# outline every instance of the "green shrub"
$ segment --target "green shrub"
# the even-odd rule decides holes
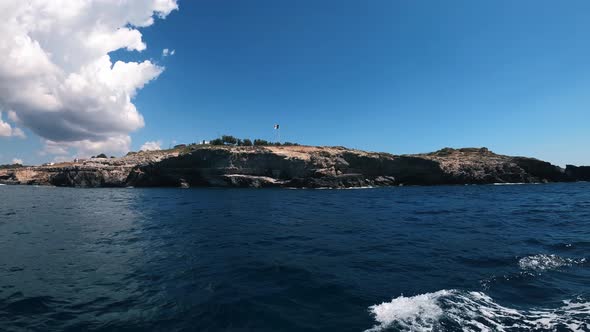
[[[270,145],[268,141],[260,139],[255,139],[253,143],[255,147],[256,146],[266,146]]]
[[[218,145],[216,146],[224,145],[247,146],[297,146],[300,144],[289,142],[282,143],[278,142],[270,142],[266,140],[262,139],[254,139],[253,142],[250,138],[239,139],[233,136],[227,135],[222,135],[222,137],[214,139],[209,142],[210,145]]]
[[[235,137],[228,135],[222,135],[221,139],[225,144],[236,145],[238,143],[238,139],[235,138]]]
[[[19,168],[24,167],[23,165],[19,164],[3,164],[5,165],[0,165],[0,169],[8,169]]]
[[[224,145],[224,143],[222,139],[218,138],[217,139],[211,140],[209,143],[212,145],[218,146],[220,145]]]

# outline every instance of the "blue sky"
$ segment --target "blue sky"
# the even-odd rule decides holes
[[[139,91],[133,102],[145,120],[145,126],[130,134],[135,151],[146,141],[162,141],[163,148],[175,142],[188,143],[227,134],[243,137],[273,139],[273,123],[281,123],[282,139],[312,145],[337,145],[396,154],[426,152],[446,147],[486,146],[497,153],[532,156],[559,164],[590,164],[590,2],[584,1],[348,1],[275,1],[194,1],[184,0],[167,18],[141,30],[147,49],[141,52],[121,50],[111,53],[112,58],[128,61],[148,59],[166,68],[162,74]],[[39,163],[51,157],[38,154],[43,145],[35,134],[24,128],[28,139],[0,138],[0,164],[17,157],[29,163]],[[163,48],[175,49],[175,55],[162,57]]]

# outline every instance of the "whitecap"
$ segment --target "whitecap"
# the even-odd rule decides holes
[[[357,187],[317,187],[312,189],[319,190],[349,190],[368,189],[373,189],[377,187],[371,186],[359,186]]]
[[[375,319],[380,325],[366,331],[379,331],[383,328],[396,324],[403,328],[411,329],[414,327],[419,327],[426,330],[431,329],[436,324],[443,313],[442,309],[437,302],[440,297],[449,295],[449,291],[444,290],[436,292],[418,295],[411,297],[407,297],[401,296],[394,299],[390,302],[374,305],[369,308]]]
[[[341,188],[339,189],[346,190],[357,190],[370,189],[374,189],[378,187],[372,186],[359,186],[357,187],[351,187]]]
[[[563,267],[568,267],[577,264],[582,264],[586,262],[586,258],[579,259],[565,258],[552,254],[539,254],[537,255],[527,256],[520,259],[518,262],[519,267],[524,270],[535,271],[541,271],[554,270]]]
[[[466,292],[455,290],[442,290],[432,293],[421,294],[411,297],[400,296],[389,302],[371,306],[369,310],[378,324],[365,332],[373,332],[384,331],[388,329],[406,331],[440,331],[451,330],[474,331],[499,331],[550,330],[577,331],[590,329],[590,302],[585,302],[580,299],[564,301],[562,306],[557,308],[522,310],[505,307],[497,303],[485,293],[479,292]]]

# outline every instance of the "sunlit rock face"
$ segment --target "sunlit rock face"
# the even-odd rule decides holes
[[[338,147],[284,146],[253,147],[190,145],[168,150],[131,153],[121,158],[98,158],[43,166],[11,168],[0,170],[0,183],[11,184],[32,184],[77,187],[153,187],[157,186],[176,187],[198,187],[203,186],[226,187],[257,187],[338,188],[411,185],[518,183],[536,183],[586,180],[590,178],[590,167],[569,166],[563,169],[546,162],[531,158],[498,155],[484,148],[444,149],[432,153],[412,155],[397,155],[369,152]]]

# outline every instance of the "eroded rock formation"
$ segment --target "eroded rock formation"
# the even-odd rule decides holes
[[[384,153],[375,153],[338,147],[289,146],[249,147],[195,145],[169,150],[134,153],[121,158],[103,159],[98,158],[80,162],[63,163],[50,166],[26,167],[0,170],[0,184],[28,184],[82,187],[149,187],[158,186],[181,187],[210,186],[241,187],[279,187],[314,188],[323,187],[336,188],[376,186],[459,184],[518,183],[573,181],[590,179],[590,167],[568,166],[566,170],[546,162],[531,158],[498,155],[485,148],[443,149],[432,153],[400,156]]]

